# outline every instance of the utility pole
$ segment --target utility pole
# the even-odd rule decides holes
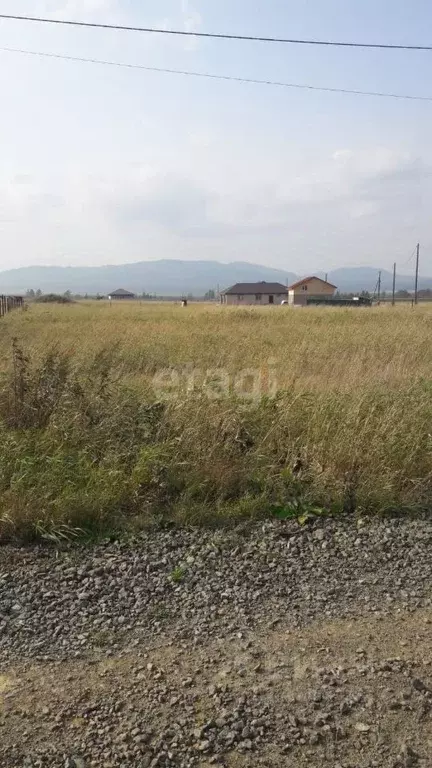
[[[382,273],[380,269],[378,277],[377,292],[377,301],[378,305],[380,304],[381,288],[381,275]]]
[[[414,303],[417,304],[418,302],[418,287],[419,265],[420,244],[417,244],[416,255],[416,261],[415,282]]]
[[[395,297],[396,277],[396,263],[394,263],[393,268],[393,277],[392,296],[392,306],[396,305],[395,304]]]

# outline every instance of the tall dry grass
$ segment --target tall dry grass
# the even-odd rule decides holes
[[[186,521],[211,520],[280,511],[319,509],[372,512],[429,508],[432,497],[432,306],[346,309],[232,308],[207,305],[117,304],[84,302],[69,306],[32,306],[28,312],[12,314],[2,320],[0,342],[2,376],[0,454],[0,535],[55,535],[164,518]],[[234,384],[241,371],[256,372],[260,395],[250,399],[247,385],[240,394]],[[226,386],[222,396],[217,382],[222,372]],[[155,381],[172,383],[155,391]]]

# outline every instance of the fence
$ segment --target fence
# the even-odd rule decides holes
[[[24,305],[24,301],[23,297],[18,296],[14,296],[0,295],[0,317],[2,317],[14,309],[18,308],[22,308]]]

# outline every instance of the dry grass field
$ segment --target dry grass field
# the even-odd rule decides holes
[[[423,510],[430,506],[432,495],[432,306],[357,308],[231,308],[200,304],[185,308],[172,304],[83,302],[70,305],[32,305],[27,312],[15,311],[1,321],[0,465],[1,475],[0,537],[58,537],[145,524],[158,519],[213,522],[245,516],[307,514],[315,511],[372,513]]]

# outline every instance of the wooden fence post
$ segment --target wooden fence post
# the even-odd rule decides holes
[[[14,309],[20,308],[24,308],[25,304],[23,298],[18,296],[7,296],[3,294],[0,294],[0,318],[5,316],[6,314]]]

